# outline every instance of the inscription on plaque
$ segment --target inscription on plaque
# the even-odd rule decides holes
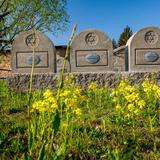
[[[101,57],[97,54],[95,53],[91,53],[89,54],[85,57],[85,58],[87,62],[91,64],[95,64],[99,62],[100,58]]]
[[[32,66],[33,56],[31,52],[17,52],[16,57],[17,61],[17,65],[15,66],[18,68],[31,68]],[[45,68],[49,66],[49,59],[48,52],[44,52],[40,51],[39,52],[35,52],[34,62],[35,66],[35,68],[39,68],[43,67]]]
[[[99,50],[91,51],[83,50],[79,50],[77,51],[76,52],[76,66],[81,67],[89,66],[87,67],[96,66],[107,66],[108,64],[108,51],[106,50]]]
[[[159,56],[156,52],[147,52],[145,55],[145,60],[148,62],[154,62],[158,60]]]
[[[40,62],[41,61],[39,56],[37,55],[35,55],[34,60],[34,65],[38,65]],[[27,64],[32,65],[33,57],[34,56],[30,55],[27,57]]]
[[[159,65],[160,63],[160,57],[159,59],[160,55],[160,49],[136,49],[135,54],[135,61],[136,59],[135,64],[138,65]]]

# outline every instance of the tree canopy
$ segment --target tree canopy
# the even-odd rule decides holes
[[[119,46],[118,45],[115,39],[113,37],[112,41],[113,49],[115,49]]]
[[[124,30],[120,35],[120,37],[118,41],[118,45],[119,47],[125,45],[126,45],[126,44],[128,40],[133,34],[133,33],[130,27],[128,26],[127,25],[124,29]]]
[[[34,26],[34,28],[43,32],[50,32],[54,34],[58,31],[65,31],[66,27],[67,26],[69,21],[69,17],[67,13],[66,4],[67,6],[67,0],[0,0],[0,53],[5,51],[6,49],[10,47],[15,36],[20,32],[32,29]],[[31,24],[32,18],[33,17],[35,17],[35,22]]]

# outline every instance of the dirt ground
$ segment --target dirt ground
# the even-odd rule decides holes
[[[0,55],[0,78],[5,78],[11,74],[11,64],[10,66],[11,59],[10,61],[11,57],[9,53],[8,55],[4,56],[6,55]]]

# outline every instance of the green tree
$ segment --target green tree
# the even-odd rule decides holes
[[[124,29],[124,30],[120,35],[120,37],[118,41],[118,45],[119,47],[125,45],[126,45],[126,44],[128,40],[133,34],[133,33],[130,27],[127,25]]]
[[[115,39],[112,39],[113,49],[115,49],[119,46],[118,45]]]
[[[69,22],[69,17],[66,10],[67,0],[0,0],[0,53],[4,52],[7,48],[11,47],[11,45],[15,36],[20,32],[32,29],[33,27],[43,32],[50,32],[54,34],[58,32],[59,31],[65,31],[67,26]],[[35,21],[34,24],[31,23],[32,17],[35,17]]]

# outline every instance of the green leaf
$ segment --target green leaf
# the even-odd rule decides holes
[[[62,143],[60,147],[57,149],[55,153],[57,158],[65,153],[66,145],[65,143]]]
[[[29,134],[28,146],[29,150],[31,150],[33,142],[33,136],[31,131]]]
[[[33,160],[25,151],[24,156],[24,160]]]
[[[58,111],[56,111],[56,115],[53,116],[52,125],[52,129],[56,132],[57,132],[60,126],[60,117]]]
[[[45,149],[46,141],[44,141],[40,150],[38,160],[43,160],[45,156]]]

